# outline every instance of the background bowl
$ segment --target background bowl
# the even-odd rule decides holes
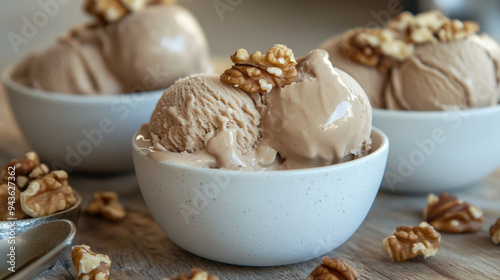
[[[294,170],[251,172],[204,168],[154,161],[134,144],[133,149],[134,164],[141,191],[149,210],[159,226],[170,240],[187,251],[206,258],[225,263],[254,266],[270,266],[290,264],[305,261],[322,255],[341,245],[356,231],[368,213],[378,191],[385,167],[388,151],[388,139],[380,130],[372,129],[373,150],[369,155],[349,162],[317,168]]]
[[[38,154],[44,162],[54,169],[75,170],[85,172],[99,173],[133,171],[133,164],[130,149],[130,139],[144,122],[148,122],[152,111],[164,90],[108,96],[87,96],[55,93],[38,90],[24,86],[12,80],[11,75],[12,67],[8,67],[2,74],[2,79],[15,118],[26,140]]]
[[[442,192],[474,185],[489,175],[500,167],[500,106],[447,112],[438,111],[428,112],[402,111],[379,109],[373,109],[373,124],[385,132],[390,140],[391,145],[386,169],[381,189],[388,191],[407,193],[417,193]]]
[[[0,240],[9,238],[12,234],[11,230],[14,230],[14,235],[17,235],[27,230],[35,227],[39,225],[47,223],[54,220],[59,220],[63,219],[68,220],[72,222],[76,225],[79,217],[82,204],[82,196],[73,189],[73,193],[77,199],[76,203],[68,209],[54,213],[54,214],[37,218],[29,218],[12,221],[0,221]]]

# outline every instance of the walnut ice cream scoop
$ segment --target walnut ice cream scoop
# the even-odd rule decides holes
[[[108,18],[120,17],[115,20],[100,22],[74,28],[47,49],[29,55],[15,67],[13,77],[17,81],[27,86],[47,91],[67,94],[100,95],[148,91],[167,88],[177,79],[191,74],[212,71],[208,47],[203,31],[194,16],[188,10],[176,5],[148,5],[132,13],[122,5],[134,7],[133,2],[145,2],[145,1],[115,0],[91,0],[89,9],[100,17]],[[119,11],[126,13],[121,16]]]

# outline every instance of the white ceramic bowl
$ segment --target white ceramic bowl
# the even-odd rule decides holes
[[[43,162],[55,169],[75,170],[84,172],[101,173],[133,171],[133,164],[130,149],[130,139],[143,123],[149,121],[150,115],[163,91],[161,90],[139,93],[108,96],[85,96],[55,93],[38,90],[19,84],[11,79],[11,66],[2,73],[2,78],[14,116],[26,140],[38,154]]]
[[[369,211],[378,191],[385,167],[388,151],[388,139],[380,130],[372,129],[373,151],[367,156],[348,162],[324,167],[296,170],[251,172],[204,168],[154,161],[133,144],[133,155],[135,168],[142,194],[149,209],[157,223],[171,241],[186,250],[202,257],[225,263],[253,266],[273,266],[302,262],[322,255],[341,245],[357,230]]]
[[[440,192],[472,186],[486,177],[500,167],[500,106],[448,112],[436,111],[422,112],[379,109],[373,109],[373,125],[384,131],[390,140],[391,145],[385,175],[381,186],[382,190],[406,193],[417,193]]]

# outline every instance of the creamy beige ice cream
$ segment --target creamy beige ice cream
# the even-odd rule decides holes
[[[158,161],[167,161],[204,167],[249,170],[264,170],[291,169],[315,167],[339,163],[366,155],[371,148],[371,107],[367,97],[360,85],[346,73],[332,67],[325,50],[313,50],[306,56],[295,60],[292,55],[288,57],[295,64],[296,78],[286,85],[269,88],[262,70],[281,79],[285,73],[277,67],[269,67],[247,62],[241,65],[236,65],[234,69],[255,68],[248,73],[259,73],[264,76],[254,80],[270,92],[263,90],[248,93],[238,88],[252,79],[241,79],[242,84],[230,85],[223,83],[227,77],[208,74],[198,74],[179,80],[164,93],[152,114],[150,122],[142,127],[134,143],[150,152],[149,156]],[[285,60],[278,55],[275,60],[277,64],[285,64]],[[240,71],[234,75],[242,78]]]
[[[233,87],[226,86],[220,82],[218,74],[200,74],[178,80],[175,84],[168,89],[160,99],[151,116],[149,128],[154,138],[158,138],[157,142],[170,151],[179,152],[194,152],[206,149],[210,140],[223,131],[233,131],[236,141],[236,146],[242,154],[248,152],[256,143],[259,136],[260,115],[255,106],[250,96],[244,92]]]
[[[334,66],[346,72],[354,78],[362,87],[368,96],[372,106],[378,108],[383,107],[384,103],[382,91],[383,93],[384,86],[387,80],[387,76],[370,66],[360,63],[349,58],[348,55],[343,52],[340,47],[343,44],[354,34],[355,30],[350,30],[340,35],[332,38],[331,38],[318,47],[327,51],[329,55],[330,60]]]
[[[113,94],[146,91],[166,88],[177,79],[191,74],[212,71],[207,43],[202,30],[195,18],[187,10],[175,5],[149,5],[135,12],[130,12],[118,20],[111,22],[100,22],[74,29],[60,39],[56,44],[41,52],[30,55],[15,68],[14,79],[30,87],[52,92],[76,94]]]
[[[270,92],[262,116],[262,142],[277,150],[283,160],[283,167],[288,169],[329,165],[353,159],[367,154],[371,145],[370,135],[371,131],[371,107],[364,91],[354,79],[343,71],[334,68],[328,60],[328,54],[322,50],[313,50],[308,55],[297,60],[297,66],[298,76],[295,82],[282,88],[276,87]]]
[[[350,30],[323,43],[321,47],[329,52],[332,64],[352,75],[366,91],[373,107],[403,110],[414,110],[425,111],[462,109],[492,106],[497,104],[500,93],[500,45],[486,35],[476,35],[478,28],[475,23],[446,19],[440,12],[432,11],[414,16],[405,12],[388,23],[386,27],[376,30]],[[388,37],[380,34],[391,32],[395,34]],[[381,59],[373,64],[372,58]],[[407,51],[404,55],[401,50]]]

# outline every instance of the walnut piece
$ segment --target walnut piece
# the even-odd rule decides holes
[[[72,189],[67,183],[68,176],[66,172],[61,170],[57,170],[34,180],[30,182],[26,190],[21,193],[20,197],[22,210],[31,217],[40,217],[52,214],[65,209],[69,208],[76,203],[77,200]]]
[[[244,49],[237,50],[230,58],[234,64],[231,68],[226,70],[220,77],[221,82],[239,88],[248,93],[269,92],[274,87],[282,87],[292,83],[297,76],[296,63],[292,50],[281,44],[276,44],[264,54],[258,51],[251,55]]]
[[[415,15],[415,16],[408,12],[401,13],[387,24],[386,27],[397,31],[406,36],[405,41],[418,44],[423,43],[440,41],[445,42],[463,39],[478,32],[479,26],[477,23],[469,21],[462,22],[456,19],[452,20],[448,18],[438,11],[428,11]]]
[[[92,201],[85,210],[85,212],[94,215],[99,215],[107,219],[112,220],[120,220],[124,218],[126,214],[125,209],[120,203],[118,199],[118,194],[114,192],[96,192]]]
[[[451,233],[476,232],[482,228],[483,224],[483,213],[478,207],[471,205],[453,195],[443,193],[438,197],[433,194],[429,194],[428,199],[428,204],[424,211],[424,217],[428,223],[430,223],[436,230]]]
[[[407,43],[397,38],[397,33],[389,29],[363,29],[361,28],[354,31],[347,41],[343,42],[340,46],[341,51],[352,60],[365,65],[377,68],[380,72],[385,73],[391,68],[395,60],[401,61],[412,55],[414,51],[413,45]]]
[[[15,184],[11,183],[4,183],[0,185],[0,221],[6,221],[10,218],[19,219],[27,218],[27,214],[23,212],[20,203],[20,195],[21,191],[19,189]]]
[[[498,218],[495,224],[490,227],[490,235],[492,240],[496,245],[500,244],[500,218]]]
[[[442,41],[450,41],[463,39],[469,36],[469,35],[477,33],[479,30],[479,26],[476,22],[468,21],[462,22],[458,20],[454,20],[444,23],[436,33],[437,37]]]
[[[31,180],[39,177],[48,173],[49,169],[46,164],[41,164],[38,155],[34,152],[27,152],[21,160],[15,159],[5,165],[2,170],[2,183],[6,183],[9,181],[15,183],[10,178],[14,177],[16,185],[22,190],[26,187]],[[9,175],[14,169],[14,176]]]
[[[337,258],[324,257],[321,264],[314,269],[307,278],[306,280],[357,280],[359,276],[357,272],[351,267],[343,261]]]
[[[88,245],[77,245],[72,247],[72,260],[77,272],[78,276],[77,280],[108,280],[110,277],[111,261],[109,256],[101,254],[97,254],[91,250]]]
[[[128,14],[133,12],[137,12],[143,10],[146,6],[151,5],[172,5],[177,2],[174,0],[87,0],[85,6],[85,11],[95,17],[100,21],[104,23],[110,23],[115,22],[121,19]]]
[[[438,232],[430,225],[423,221],[419,226],[412,227],[410,226],[398,226],[392,235],[384,239],[382,249],[386,251],[393,260],[398,262],[413,258],[420,254],[425,258],[436,254],[440,246],[440,241],[441,237],[439,232]]]
[[[212,275],[205,271],[201,269],[197,268],[192,268],[188,276],[184,274],[180,274],[175,278],[167,278],[164,280],[218,280],[220,279],[216,276]]]

